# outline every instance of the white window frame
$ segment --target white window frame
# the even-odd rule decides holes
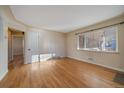
[[[95,50],[86,48],[80,48],[79,45],[79,36],[84,34],[87,33],[89,32],[84,32],[78,35],[77,36],[77,50],[81,50],[95,52],[100,52],[113,53],[119,53],[118,44],[118,38],[119,36],[118,35],[119,31],[118,26],[110,26],[112,27],[116,27],[117,28],[116,35],[116,51],[104,51],[100,50],[100,51]],[[107,28],[102,28],[104,29],[111,28],[109,27],[105,27]],[[96,31],[98,30],[93,30]],[[84,40],[84,42],[85,42],[85,41]],[[86,44],[85,43],[85,45],[86,45]]]

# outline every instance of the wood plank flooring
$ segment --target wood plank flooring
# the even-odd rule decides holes
[[[16,58],[14,61],[15,64],[17,63],[19,65],[10,65],[9,70],[9,71],[5,77],[1,82],[0,80],[0,87],[11,88],[73,88],[88,88],[95,87],[99,88],[100,87],[104,88],[111,87],[124,87],[124,86],[114,82],[113,83],[113,79],[116,73],[116,71],[115,71],[98,66],[91,64],[90,64],[83,62],[68,58],[56,59],[51,60],[42,62],[38,62],[31,64],[24,65],[23,63],[23,59],[20,57],[16,57]]]

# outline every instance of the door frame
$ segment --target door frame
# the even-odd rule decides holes
[[[8,26],[7,37],[8,35],[9,30],[12,31],[23,32],[24,33],[23,42],[24,46],[23,44],[23,57],[25,62],[25,31],[17,30],[15,28],[9,27]],[[13,37],[15,36],[12,36],[12,58],[13,58]],[[8,43],[10,43],[8,41],[10,40],[7,40]],[[10,37],[6,38],[8,39]],[[8,54],[9,56],[9,51]],[[23,64],[25,63],[24,61]],[[7,49],[8,49],[8,48],[7,47]],[[8,63],[9,63],[9,62],[8,61]],[[13,59],[12,59],[12,60],[13,60]]]

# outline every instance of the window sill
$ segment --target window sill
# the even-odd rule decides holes
[[[119,54],[118,50],[117,52],[109,51],[100,51],[87,49],[79,48],[81,49],[76,49],[79,50],[91,52],[104,53],[108,53],[115,54]]]

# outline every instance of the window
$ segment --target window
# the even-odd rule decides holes
[[[117,39],[118,31],[117,26],[112,26],[114,27],[109,27],[102,29],[92,31],[88,32],[84,32],[84,33],[78,35],[78,49],[80,50],[84,50],[97,51],[112,52],[118,52],[118,44]]]

